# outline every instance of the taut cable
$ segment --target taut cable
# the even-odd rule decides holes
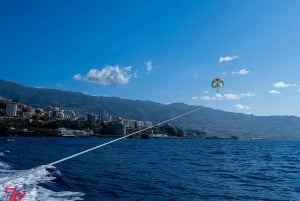
[[[3,184],[17,179],[27,175],[31,173],[33,173],[44,168],[48,168],[53,166],[55,165],[71,159],[84,154],[113,143],[123,139],[139,133],[145,131],[154,127],[157,126],[161,125],[168,122],[182,117],[192,113],[200,109],[200,107],[180,115],[176,116],[172,118],[156,124],[138,131],[132,133],[110,141],[99,145],[80,152],[70,156],[64,158],[45,165],[38,166],[34,168],[32,168],[26,171],[19,174],[17,174],[11,177],[4,180],[0,181],[0,184]]]

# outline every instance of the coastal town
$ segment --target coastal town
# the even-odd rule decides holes
[[[103,137],[119,137],[135,133],[137,134],[130,137],[147,138],[207,138],[206,132],[192,131],[185,131],[171,124],[155,125],[153,122],[128,119],[121,117],[107,114],[105,115],[98,115],[91,113],[85,114],[81,114],[77,111],[58,107],[48,106],[44,108],[37,108],[20,103],[16,100],[12,100],[4,98],[0,98],[0,136],[33,136],[76,137],[88,137],[92,136]]]

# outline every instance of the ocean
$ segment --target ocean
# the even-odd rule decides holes
[[[124,139],[119,141],[48,168],[44,168],[17,179],[0,185],[0,201],[9,201],[13,189],[18,194],[24,193],[23,201],[68,201],[83,200],[87,201],[124,200],[136,201],[151,200],[176,200],[180,201],[203,200],[221,201],[226,200],[260,200],[281,201],[300,200],[300,141],[237,140],[163,139]],[[31,168],[47,164],[84,150],[112,140],[108,138],[27,138],[17,137],[15,142],[6,142],[4,138],[0,138],[0,177],[1,181]]]

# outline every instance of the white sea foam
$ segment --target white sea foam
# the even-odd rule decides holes
[[[83,200],[84,193],[65,191],[55,192],[40,185],[39,184],[51,182],[56,179],[53,173],[60,175],[54,166],[50,169],[43,168],[33,172],[27,174],[27,175],[5,183],[0,185],[0,200],[5,201],[9,199],[9,195],[4,192],[5,187],[16,187],[18,192],[26,193],[26,196],[21,201],[36,201],[40,200],[55,201],[72,201]],[[7,179],[11,176],[15,174],[21,174],[22,171],[11,170],[9,165],[5,163],[0,161],[0,181]]]
[[[9,169],[10,167],[7,163],[3,162],[0,161],[0,170],[3,169]]]
[[[3,152],[0,152],[0,156],[3,157],[4,157],[11,152],[8,150],[7,150]]]

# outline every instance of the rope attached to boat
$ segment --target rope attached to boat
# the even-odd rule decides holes
[[[134,135],[152,128],[156,126],[158,126],[171,121],[182,117],[192,113],[195,112],[200,109],[200,107],[180,115],[176,116],[172,118],[156,124],[151,126],[132,133],[110,141],[99,145],[80,152],[70,156],[64,158],[45,165],[38,166],[30,169],[21,173],[15,175],[6,179],[0,181],[0,184],[3,184],[17,179],[23,177],[27,175],[38,171],[39,170],[46,168],[50,168],[57,164],[58,164],[76,157],[87,153],[99,148],[100,148],[118,141],[123,139]]]

